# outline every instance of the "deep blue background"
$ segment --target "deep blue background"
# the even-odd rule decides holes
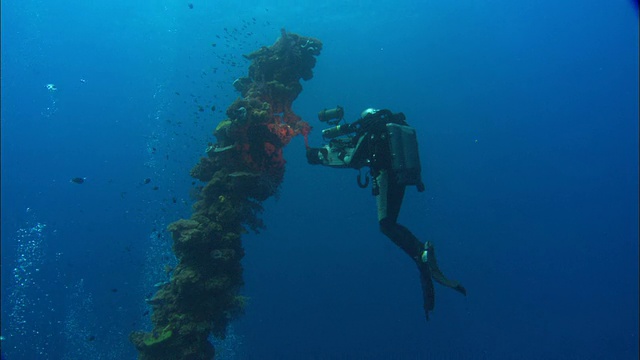
[[[468,297],[437,286],[436,308],[430,321],[424,322],[418,276],[413,263],[377,230],[374,200],[369,191],[356,188],[354,171],[307,166],[302,138],[294,140],[286,150],[288,168],[279,198],[265,202],[266,231],[245,236],[245,293],[250,299],[246,314],[233,326],[233,336],[219,347],[222,357],[254,359],[420,359],[428,356],[439,359],[638,359],[638,13],[633,1],[543,1],[528,3],[505,1],[312,1],[194,1],[192,10],[182,1],[99,2],[26,0],[2,2],[2,337],[2,350],[9,359],[133,359],[137,354],[126,338],[130,331],[149,327],[143,300],[162,279],[171,239],[161,231],[170,222],[190,215],[190,170],[213,137],[211,133],[236,95],[230,83],[248,70],[241,55],[274,42],[281,28],[323,40],[324,48],[314,72],[293,108],[314,126],[311,145],[321,145],[316,111],[341,104],[351,120],[370,105],[403,112],[418,131],[427,192],[408,189],[400,221],[422,239],[436,243],[441,269],[467,287]],[[20,286],[15,277],[20,256],[29,258],[28,286]],[[47,225],[41,233],[22,236],[39,223]],[[72,177],[87,177],[82,186],[68,182]],[[16,300],[16,293],[30,299],[28,306]],[[15,312],[24,314],[25,323],[16,323]],[[47,92],[47,83],[54,83],[59,90]]]

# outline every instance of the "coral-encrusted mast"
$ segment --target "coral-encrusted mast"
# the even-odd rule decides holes
[[[138,349],[140,360],[201,360],[214,358],[215,350],[208,340],[209,334],[224,339],[229,321],[243,313],[245,298],[238,293],[243,284],[241,260],[244,255],[241,238],[246,226],[257,232],[263,225],[258,216],[262,209],[261,202],[275,194],[283,178],[285,166],[282,149],[295,135],[307,136],[310,126],[292,111],[291,106],[301,91],[300,79],[309,80],[322,46],[319,40],[282,31],[281,37],[271,47],[264,47],[246,56],[252,62],[249,68],[249,76],[235,80],[234,87],[243,95],[227,108],[227,119],[219,123],[214,133],[218,141],[191,171],[192,176],[207,183],[201,190],[199,200],[193,205],[193,214],[189,220],[181,219],[167,226],[174,239],[173,250],[179,261],[169,283],[164,286],[148,301],[153,309],[152,321],[155,329],[151,332],[133,332],[129,338]]]

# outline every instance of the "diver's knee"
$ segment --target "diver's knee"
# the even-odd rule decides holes
[[[390,219],[387,217],[380,220],[379,219],[379,224],[380,230],[383,234],[388,235],[393,232],[394,227],[395,223]]]

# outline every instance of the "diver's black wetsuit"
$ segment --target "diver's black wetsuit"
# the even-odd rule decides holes
[[[467,290],[458,282],[447,279],[438,267],[433,246],[430,242],[423,244],[405,227],[396,222],[400,211],[407,184],[401,183],[403,177],[393,169],[389,135],[386,125],[390,123],[407,126],[402,114],[393,114],[387,110],[381,110],[374,114],[357,121],[353,127],[356,136],[346,139],[334,139],[326,146],[322,148],[308,148],[307,153],[308,163],[337,167],[349,167],[358,169],[369,165],[373,179],[373,189],[377,204],[379,225],[382,232],[388,237],[415,262],[419,270],[423,294],[424,310],[427,320],[429,316],[429,311],[433,310],[435,301],[432,278],[442,285],[452,288],[465,295]],[[419,191],[425,191],[418,171],[417,178],[412,181],[417,186]],[[422,258],[426,251],[426,263]]]
[[[466,289],[457,281],[447,279],[438,267],[433,244],[428,241],[424,244],[418,240],[412,232],[402,225],[397,223],[397,219],[403,199],[406,186],[397,184],[389,170],[384,170],[377,176],[380,192],[376,197],[378,210],[378,218],[381,231],[409,256],[414,260],[419,269],[423,295],[423,305],[426,318],[428,319],[430,311],[434,309],[435,302],[432,278],[443,285],[458,291],[466,296]],[[425,250],[427,254],[427,261],[423,263],[422,256]]]

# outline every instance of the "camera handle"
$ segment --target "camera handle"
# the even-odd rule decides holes
[[[369,172],[365,173],[365,180],[363,184],[362,181],[362,172],[360,168],[357,177],[357,183],[359,187],[364,189],[364,188],[368,187],[370,179],[369,178]]]

